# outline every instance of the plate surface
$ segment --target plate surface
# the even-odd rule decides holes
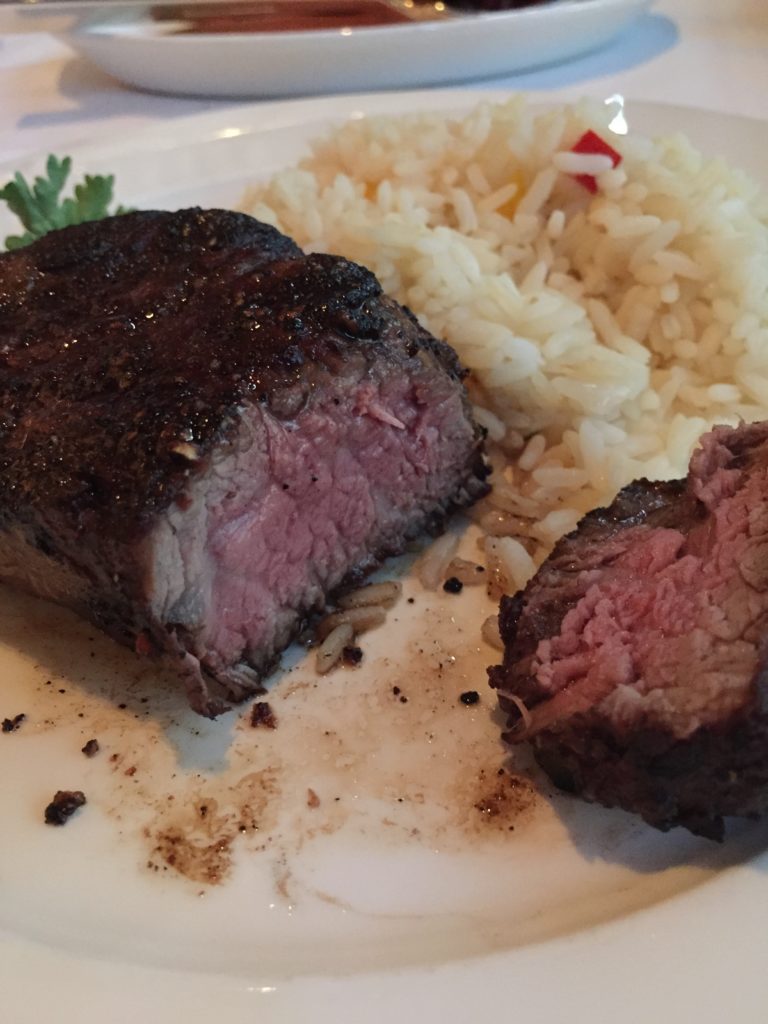
[[[213,96],[289,96],[383,88],[403,88],[489,77],[567,60],[607,44],[650,4],[652,0],[556,0],[549,4],[514,11],[469,15],[452,20],[414,23],[384,27],[317,31],[214,35],[177,35],[173,23],[157,23],[138,13],[123,13],[111,18],[102,12],[66,35],[66,41],[87,58],[125,83],[154,91]]]
[[[483,1020],[508,1009],[533,1021],[587,1023],[595,1019],[716,1021],[763,1022],[768,990],[764,969],[768,823],[738,823],[723,847],[677,832],[664,836],[632,818],[530,788],[523,754],[511,765],[512,781],[497,774],[504,757],[483,669],[495,656],[478,641],[479,625],[492,609],[478,587],[456,596],[424,594],[400,562],[406,595],[384,628],[366,638],[364,666],[318,679],[296,651],[289,656],[268,697],[280,721],[275,732],[251,728],[246,708],[208,724],[186,710],[175,686],[62,610],[0,590],[1,718],[28,715],[18,731],[0,735],[0,978],[5,1020],[65,1024],[168,1019],[247,1021],[391,1021],[394,1015],[431,1024]],[[452,92],[310,101],[216,113],[72,154],[79,172],[116,172],[119,200],[140,206],[237,205],[247,184],[300,156],[311,137],[336,120],[384,110],[455,108],[477,102],[478,96]],[[704,150],[724,154],[768,183],[768,143],[756,123],[694,111],[629,103],[626,116],[633,131],[686,131]],[[83,789],[89,804],[62,830],[42,825],[42,810],[56,789]],[[458,697],[465,690],[479,690],[481,703],[467,708]],[[102,749],[90,760],[79,751],[93,737]],[[469,530],[461,542],[471,558],[475,542]]]

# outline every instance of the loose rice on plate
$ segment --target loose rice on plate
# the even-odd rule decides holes
[[[447,339],[472,372],[470,384],[480,419],[495,446],[495,488],[480,516],[496,518],[496,538],[486,550],[520,587],[560,537],[590,508],[607,503],[621,486],[638,477],[661,478],[683,475],[695,440],[712,424],[761,419],[768,415],[768,202],[756,183],[718,159],[705,158],[682,136],[652,140],[631,134],[616,137],[608,129],[613,111],[591,101],[541,111],[518,97],[500,105],[482,104],[465,116],[419,115],[352,120],[315,145],[311,156],[254,191],[247,211],[283,229],[308,250],[336,252],[370,267],[387,291],[412,308],[426,328]],[[605,157],[574,165],[571,149],[587,128],[595,130],[623,155],[620,166],[608,169]],[[595,171],[598,191],[593,196],[571,175]]]

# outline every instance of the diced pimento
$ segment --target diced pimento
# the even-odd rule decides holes
[[[571,148],[571,152],[592,155],[601,155],[610,157],[614,169],[623,160],[622,155],[611,146],[600,136],[592,130],[587,130]],[[595,176],[590,174],[576,174],[572,176],[591,193],[596,194],[598,190],[597,180]]]

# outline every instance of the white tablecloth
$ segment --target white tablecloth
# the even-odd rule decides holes
[[[638,19],[610,48],[560,66],[476,83],[456,83],[478,89],[506,87],[571,98],[582,93],[602,97],[619,92],[630,98],[696,106],[768,120],[768,0],[659,0],[650,12]],[[146,125],[168,123],[191,114],[226,106],[230,101],[153,96],[125,87],[74,55],[63,43],[45,33],[0,36],[0,162],[6,163],[26,154],[54,150],[114,133],[134,132]]]

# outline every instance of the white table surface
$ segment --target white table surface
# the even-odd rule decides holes
[[[603,97],[619,91],[629,98],[708,108],[768,120],[768,0],[659,0],[649,13],[640,18],[607,49],[557,67],[474,83],[456,83],[458,87],[519,89],[558,98],[571,98],[583,94]],[[73,54],[62,42],[43,33],[0,36],[0,163],[40,151],[62,151],[62,146],[98,139],[112,133],[134,132],[147,125],[169,123],[195,113],[237,105],[228,100],[207,100],[150,95],[123,86]]]

